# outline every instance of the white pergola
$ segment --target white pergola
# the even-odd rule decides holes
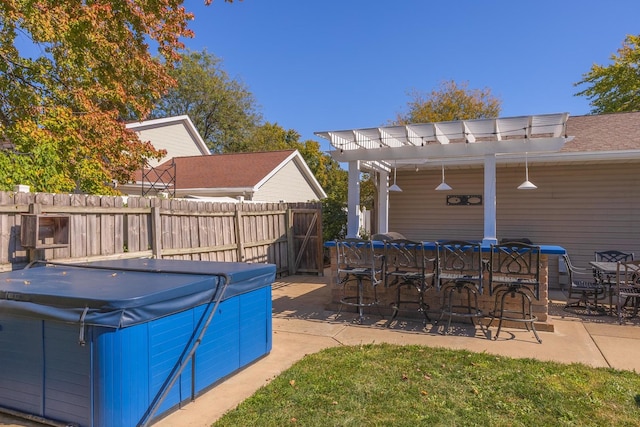
[[[496,158],[502,155],[550,152],[557,152],[574,137],[566,136],[566,124],[569,113],[551,114],[490,119],[480,119],[347,130],[315,132],[317,136],[327,139],[335,149],[329,153],[336,161],[349,164],[348,209],[347,237],[355,237],[358,233],[358,218],[360,193],[359,184],[360,171],[374,171],[379,174],[381,184],[388,184],[390,171],[399,164],[448,163],[484,163],[484,243],[496,243]],[[388,185],[378,185],[378,233],[388,232]]]

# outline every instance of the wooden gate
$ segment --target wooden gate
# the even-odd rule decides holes
[[[322,275],[324,270],[323,253],[322,226],[321,207],[317,209],[301,208],[291,208],[289,211],[289,240],[288,244],[289,252],[289,274],[307,274],[311,273]]]

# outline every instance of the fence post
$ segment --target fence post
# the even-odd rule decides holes
[[[235,216],[234,214],[235,222],[236,237],[237,247],[237,258],[239,262],[244,262],[245,258],[244,251],[244,241],[243,243],[244,235],[243,220],[242,215],[243,203],[236,203],[235,206]]]
[[[317,262],[318,267],[319,271],[317,275],[324,276],[324,249],[323,234],[322,219],[323,217],[322,204],[318,203],[316,207],[318,211],[319,215],[319,219],[317,223]]]
[[[153,258],[158,259],[162,258],[162,242],[161,236],[162,234],[162,230],[160,214],[160,206],[152,206],[151,209],[151,219],[152,231],[151,235],[152,243],[152,252]]]
[[[29,248],[27,252],[28,254],[28,262],[31,263],[39,260],[44,259],[44,250],[40,249],[33,248]],[[29,213],[38,215],[42,213],[42,206],[37,203],[29,203]],[[37,235],[38,230],[35,230]]]
[[[285,224],[287,236],[287,262],[289,275],[294,275],[296,272],[296,259],[294,243],[294,231],[293,210],[289,206],[286,211],[286,224]]]

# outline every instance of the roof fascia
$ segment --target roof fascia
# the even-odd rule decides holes
[[[175,191],[182,193],[187,193],[196,195],[209,194],[254,194],[254,188],[250,187],[228,187],[226,188],[180,188]]]
[[[543,153],[533,156],[529,156],[528,162],[546,162],[555,163],[578,162],[598,162],[619,161],[640,160],[640,150],[617,150],[615,151],[576,152],[558,153]],[[513,163],[516,158],[512,156],[500,156],[505,158],[502,162],[498,156],[498,163]],[[521,159],[521,156],[516,159]]]

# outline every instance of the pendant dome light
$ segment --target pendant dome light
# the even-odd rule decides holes
[[[397,192],[402,192],[402,190],[396,183],[396,173],[397,167],[394,162],[394,178],[393,185],[391,185],[388,189],[388,191]]]
[[[520,190],[530,190],[537,189],[537,186],[532,183],[529,179],[528,170],[528,154],[529,153],[525,152],[525,180],[522,184],[517,187]]]
[[[452,187],[447,184],[446,184],[445,180],[444,167],[444,162],[442,165],[442,182],[434,189],[437,191],[445,191],[452,190]]]

